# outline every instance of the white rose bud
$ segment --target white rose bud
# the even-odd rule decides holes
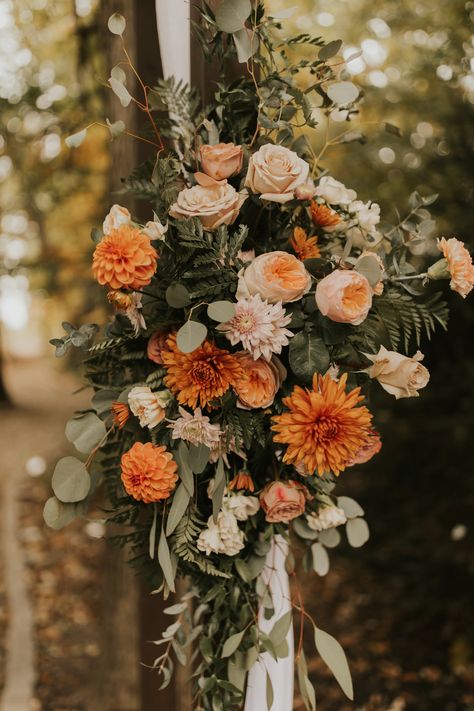
[[[307,524],[312,530],[320,532],[321,531],[330,529],[344,524],[347,520],[345,513],[342,509],[336,506],[325,506],[319,510],[317,514],[313,513],[307,516]]]
[[[325,176],[320,179],[318,186],[315,191],[315,195],[322,198],[329,204],[343,205],[347,205],[356,199],[357,195],[355,191],[347,188],[344,184],[336,180],[330,176]]]
[[[122,225],[127,225],[131,223],[131,215],[128,209],[117,204],[114,204],[105,218],[103,225],[103,231],[104,235],[108,235],[112,230],[116,229]]]
[[[429,371],[419,362],[425,357],[419,350],[411,358],[387,349],[382,345],[376,355],[365,354],[372,362],[372,366],[367,369],[368,376],[378,380],[383,388],[397,399],[418,396],[418,391],[426,386],[429,380]]]

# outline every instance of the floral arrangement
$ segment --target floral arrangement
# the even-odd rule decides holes
[[[448,279],[451,288],[465,298],[474,285],[474,270],[469,253],[455,237],[432,240],[428,207],[437,196],[411,195],[409,214],[394,225],[381,221],[379,206],[327,174],[321,161],[327,147],[353,139],[351,128],[328,139],[318,155],[301,127],[315,127],[313,97],[329,126],[335,111],[350,121],[358,98],[358,88],[344,78],[338,52],[341,44],[303,35],[284,39],[279,18],[266,16],[262,2],[224,0],[214,13],[204,3],[198,32],[205,53],[224,63],[235,56],[242,64],[242,77],[232,83],[219,82],[213,105],[202,108],[196,92],[167,79],[135,99],[128,91],[123,67],[113,68],[109,84],[124,105],[133,101],[150,117],[155,150],[151,160],[125,182],[125,190],[149,202],[150,221],[138,222],[124,206],[113,205],[100,230],[93,230],[92,272],[116,313],[97,342],[98,325],[87,324],[78,329],[65,323],[66,335],[52,341],[61,356],[73,345],[84,350],[84,375],[93,392],[90,410],[78,412],[65,428],[79,455],[59,460],[52,479],[53,496],[45,504],[46,523],[58,529],[99,501],[97,491],[106,489],[106,519],[124,527],[120,542],[134,550],[134,562],[165,597],[176,590],[176,579],[185,576],[191,584],[181,600],[165,610],[174,619],[157,644],[164,650],[154,662],[163,686],[169,682],[175,662],[192,664],[196,709],[230,709],[243,703],[247,673],[265,651],[277,659],[288,655],[287,634],[292,614],[278,620],[268,635],[259,630],[258,616],[272,617],[272,600],[260,575],[273,539],[278,534],[291,543],[287,566],[291,573],[299,566],[325,576],[329,567],[328,550],[338,545],[344,525],[350,546],[362,546],[370,536],[361,508],[354,500],[334,494],[337,477],[370,460],[382,447],[369,399],[372,386],[381,387],[396,398],[417,397],[430,378],[418,346],[439,325],[446,327],[447,309],[435,282]],[[314,690],[308,678],[302,642],[310,627],[318,650],[349,697],[353,690],[344,652],[336,640],[313,623],[298,591],[293,602],[300,626],[296,656],[300,689],[308,709],[315,709]],[[419,272],[415,244],[440,256],[427,271]],[[117,14],[109,19],[110,31],[123,36],[125,20]],[[113,136],[126,132],[126,126],[106,123]],[[74,147],[85,138],[85,129],[67,140]],[[266,704],[271,707],[272,691],[269,679]]]

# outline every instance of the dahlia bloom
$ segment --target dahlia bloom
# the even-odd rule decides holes
[[[447,268],[451,277],[450,288],[458,293],[464,298],[470,293],[474,286],[474,268],[471,256],[467,249],[464,247],[464,243],[455,238],[445,239],[444,237],[438,241],[438,247],[447,261]]]
[[[234,385],[237,378],[241,373],[241,367],[237,359],[227,351],[219,348],[209,341],[205,341],[201,346],[190,353],[182,353],[176,345],[176,335],[172,334],[167,341],[168,350],[162,351],[162,356],[167,373],[165,383],[177,397],[179,403],[195,409],[199,402],[200,407],[204,407],[211,401],[225,394],[229,388]]]
[[[201,409],[197,408],[192,414],[188,412],[183,408],[179,407],[180,418],[170,423],[169,427],[172,430],[171,435],[173,439],[180,439],[189,442],[194,445],[203,444],[212,449],[219,445],[222,433],[219,425],[211,423],[209,417],[202,415]]]
[[[169,451],[163,446],[156,446],[151,443],[136,442],[130,449],[121,456],[121,478],[126,492],[134,498],[145,503],[152,503],[169,497],[175,488],[178,479],[177,470],[177,465]]]
[[[336,475],[343,471],[370,437],[372,416],[367,407],[358,405],[364,399],[360,394],[360,386],[346,394],[347,375],[345,372],[337,383],[328,375],[322,376],[314,374],[312,389],[295,386],[291,395],[283,400],[283,404],[287,410],[273,418],[272,430],[276,433],[273,438],[275,442],[288,445],[282,461],[296,466],[303,464],[309,473],[317,472],[321,476],[331,471]]]
[[[100,285],[106,285],[112,289],[126,288],[131,289],[139,289],[149,284],[156,270],[158,255],[147,236],[137,229],[125,224],[116,229],[112,229],[109,234],[105,235],[97,245],[94,252],[92,268],[94,276]]]
[[[270,304],[257,293],[248,298],[240,298],[235,305],[235,314],[231,320],[218,326],[216,330],[224,333],[230,342],[234,346],[240,342],[245,350],[249,352],[255,360],[262,357],[269,361],[274,353],[281,353],[283,347],[288,345],[289,340],[294,334],[285,327],[291,322],[291,316],[287,315],[281,303]]]

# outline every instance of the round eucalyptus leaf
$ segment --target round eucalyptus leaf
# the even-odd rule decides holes
[[[368,526],[366,522],[363,518],[355,518],[349,520],[346,525],[346,532],[349,544],[353,547],[356,548],[363,546],[368,540],[370,535]]]
[[[81,501],[86,498],[90,490],[91,482],[89,473],[83,462],[76,458],[68,456],[59,460],[55,468],[52,479],[52,488],[54,493],[59,500],[64,503],[75,503]]]
[[[55,530],[59,530],[69,524],[77,515],[77,508],[75,503],[64,503],[60,501],[54,496],[51,496],[46,502],[43,509],[43,517],[46,524],[51,528]]]
[[[115,65],[111,70],[111,77],[112,77],[117,80],[124,84],[126,83],[126,74],[122,67],[118,65]]]
[[[177,345],[181,352],[186,353],[190,353],[199,347],[207,336],[207,328],[202,324],[198,322],[189,320],[177,331]]]
[[[357,501],[349,497],[345,496],[341,496],[337,498],[337,505],[343,510],[345,514],[348,519],[359,517],[364,515],[364,511]]]
[[[218,28],[222,31],[228,33],[234,33],[243,28],[248,17],[251,11],[251,4],[250,0],[223,0],[218,6],[215,13],[215,17]]]
[[[111,76],[109,79],[109,84],[113,91],[119,99],[120,102],[123,107],[127,107],[130,103],[132,101],[132,97],[123,83]]]
[[[341,536],[337,528],[333,528],[324,530],[319,533],[318,538],[319,540],[325,547],[332,548],[336,547],[339,543],[341,539]]]
[[[366,277],[372,287],[376,286],[380,280],[382,275],[382,271],[377,259],[375,256],[366,255],[358,259],[355,264],[354,269],[359,273]]]
[[[324,342],[320,337],[312,333],[301,332],[291,339],[289,349],[289,360],[291,369],[296,377],[303,381],[304,384],[311,385],[313,376],[316,373],[324,374],[330,365],[330,355]]]
[[[65,138],[65,144],[70,148],[75,148],[81,145],[85,139],[87,134],[87,129],[85,128],[80,131]]]
[[[336,55],[339,51],[342,45],[342,40],[333,40],[323,47],[321,49],[318,54],[318,58],[324,61]]]
[[[73,443],[78,451],[85,454],[89,453],[96,447],[106,434],[106,429],[102,420],[93,412],[89,412],[77,418],[72,419],[67,423],[65,432],[68,440]]]
[[[121,14],[117,13],[113,13],[109,18],[107,23],[109,31],[113,34],[121,36],[125,30],[126,26],[126,20]]]
[[[235,314],[235,304],[228,301],[222,300],[211,303],[208,307],[207,312],[208,316],[213,320],[222,323],[227,322],[231,320]]]
[[[313,567],[315,572],[320,576],[324,576],[328,573],[329,569],[329,557],[327,552],[324,546],[321,543],[317,542],[311,546],[313,557]]]
[[[359,95],[359,89],[352,82],[346,81],[340,81],[329,85],[326,90],[326,92],[329,97],[335,104],[342,105],[350,104],[356,100]]]
[[[176,309],[183,308],[189,305],[191,300],[188,290],[181,284],[177,283],[173,283],[167,288],[165,297],[167,302],[171,307]]]
[[[111,409],[112,404],[118,400],[118,391],[114,390],[106,389],[101,389],[96,392],[92,398],[91,403],[94,408],[96,412],[99,416],[108,415]]]

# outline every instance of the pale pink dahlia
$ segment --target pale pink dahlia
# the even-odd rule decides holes
[[[283,346],[288,345],[290,339],[294,334],[285,327],[291,322],[291,316],[287,315],[280,301],[271,305],[258,294],[245,298],[238,299],[235,309],[235,314],[230,321],[219,325],[216,329],[223,332],[232,345],[236,345],[240,342],[245,350],[249,352],[255,360],[262,357],[270,361],[273,353],[281,353]]]
[[[184,408],[179,407],[180,418],[172,422],[169,426],[172,430],[171,434],[173,439],[181,439],[195,445],[200,444],[204,444],[212,450],[220,445],[222,432],[219,425],[211,423],[209,417],[203,416],[200,408],[196,408],[193,414],[189,413]]]

